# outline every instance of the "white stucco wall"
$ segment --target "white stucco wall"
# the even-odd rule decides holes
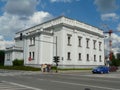
[[[28,29],[24,31],[19,32],[16,34],[16,38],[18,38],[20,33],[24,33],[22,34],[26,37],[21,41],[16,41],[16,45],[20,46],[24,45],[23,50],[24,48],[24,54],[23,54],[25,62],[25,65],[34,65],[49,64],[54,64],[53,60],[53,56],[56,56],[56,36],[57,38],[57,56],[60,56],[60,60],[59,65],[62,67],[80,67],[100,65],[104,65],[104,47],[103,31],[97,28],[78,21],[63,17],[61,17],[44,23]],[[34,60],[29,61],[28,59],[29,57],[29,52],[33,52],[35,53],[35,57]],[[34,45],[30,45],[30,38],[32,37],[34,36],[36,40]],[[89,40],[89,48],[86,48],[86,38],[90,39]],[[70,38],[71,46],[68,45],[68,44],[68,35],[71,35],[71,40]],[[81,47],[78,46],[78,37],[81,37]],[[68,60],[67,55],[68,52],[72,53],[71,54],[71,60]],[[96,49],[93,49],[93,40],[96,40]],[[81,53],[81,60],[78,60],[78,54]],[[101,48],[102,50],[100,52],[99,47],[99,42],[101,42]],[[86,56],[88,53],[89,55],[89,61],[87,61]],[[96,61],[94,61],[94,55],[96,55]],[[101,54],[101,62],[99,61],[99,57]],[[49,43],[49,42],[53,42],[54,43]]]
[[[58,50],[59,55],[62,59],[59,60],[61,61],[60,64],[62,66],[66,66],[64,65],[73,66],[85,66],[90,65],[90,66],[94,65],[92,66],[97,65],[104,65],[104,45],[103,38],[90,34],[83,32],[79,32],[81,31],[71,29],[66,27],[63,27],[61,31],[60,30],[59,34],[61,37],[60,42],[62,42],[58,45],[61,45],[57,47],[61,49],[59,50],[58,48],[59,52]],[[71,35],[71,46],[68,46],[67,43],[68,42],[67,39],[68,35],[67,37],[68,34]],[[90,49],[86,48],[86,38],[87,38],[91,39],[89,40],[89,44],[90,48],[88,48]],[[78,46],[78,37],[82,37],[81,42],[81,47]],[[70,52],[71,54],[71,60],[67,60],[67,53]],[[93,40],[96,40],[96,50],[94,49],[93,48]],[[101,51],[99,49],[99,42],[102,42]],[[78,54],[81,53],[81,59],[83,60],[78,60]],[[86,55],[89,54],[89,58],[90,58],[88,62],[86,59]],[[100,63],[99,58],[100,54],[102,58],[100,59],[102,60]],[[96,61],[94,61],[94,55],[96,55]]]
[[[17,51],[13,51],[15,50],[11,51],[7,51],[5,54],[5,58],[4,65],[7,66],[12,66],[14,64],[12,62],[16,59],[23,60],[23,52]]]

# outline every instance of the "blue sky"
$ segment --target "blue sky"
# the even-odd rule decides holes
[[[75,19],[80,21],[102,29],[105,31],[111,30],[116,31],[120,30],[120,0],[0,0],[0,40],[2,40],[8,42],[8,43],[13,42],[16,31],[17,32],[24,29],[38,24],[50,19],[63,15],[70,18]],[[119,32],[112,34],[113,44],[113,46],[114,50],[117,46],[117,50],[120,48],[120,41]],[[107,43],[108,39],[108,37],[106,41]]]

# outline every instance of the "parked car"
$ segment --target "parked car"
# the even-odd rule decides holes
[[[110,66],[109,69],[110,72],[116,72],[118,69],[118,67],[114,66]]]
[[[109,73],[109,67],[105,66],[98,66],[94,68],[93,67],[92,73],[101,73],[101,74],[105,73]]]

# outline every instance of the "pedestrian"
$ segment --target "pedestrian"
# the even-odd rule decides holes
[[[43,72],[45,72],[46,66],[44,63],[42,67],[43,68]]]
[[[46,73],[47,71],[47,64],[44,64],[44,67]]]
[[[43,64],[41,64],[41,70],[43,73]]]

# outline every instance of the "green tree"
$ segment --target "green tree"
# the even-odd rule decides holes
[[[120,66],[120,60],[116,58],[115,57],[114,53],[112,53],[112,57],[111,61],[110,66]]]
[[[4,65],[5,52],[2,50],[0,50],[0,65]]]

